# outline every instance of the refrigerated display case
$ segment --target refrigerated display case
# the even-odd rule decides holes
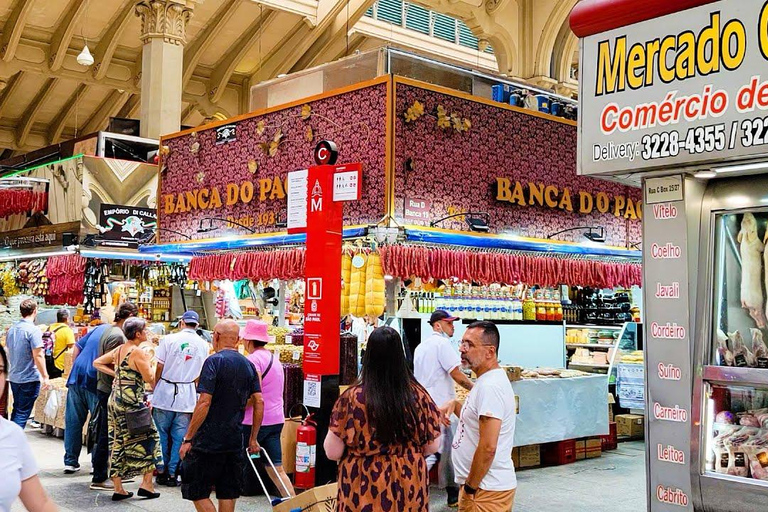
[[[766,291],[768,287],[765,242],[768,238],[768,176],[743,178],[709,182],[702,202],[699,261],[699,292],[696,312],[698,316],[694,357],[695,370],[693,382],[691,468],[694,491],[698,485],[703,511],[764,510],[768,493],[768,350],[763,339],[766,334]]]

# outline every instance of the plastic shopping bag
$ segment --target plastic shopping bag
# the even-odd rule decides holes
[[[51,390],[48,395],[48,399],[44,408],[44,413],[47,418],[55,418],[58,412],[60,404],[59,395],[56,390]]]

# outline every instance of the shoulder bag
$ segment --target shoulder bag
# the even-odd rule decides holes
[[[152,430],[153,424],[150,410],[142,401],[137,409],[126,410],[125,415],[127,428],[129,435],[134,436],[144,435]],[[121,384],[121,378],[119,373],[122,360],[116,366],[117,373],[115,381],[121,400],[125,406]],[[124,359],[128,357],[133,350],[129,350]]]

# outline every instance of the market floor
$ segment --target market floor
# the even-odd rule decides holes
[[[587,512],[642,512],[646,511],[644,460],[643,444],[638,442],[620,444],[618,450],[604,454],[601,458],[582,461],[563,466],[518,471],[518,494],[514,512]],[[114,510],[139,511],[195,510],[191,503],[182,501],[179,489],[159,488],[161,499],[146,501],[136,499],[114,504],[111,500],[111,493],[88,490],[90,464],[85,456],[81,457],[83,468],[79,474],[69,476],[62,473],[63,441],[29,429],[27,435],[40,468],[43,485],[63,512],[87,510],[100,505]],[[266,512],[270,510],[263,497],[249,497],[238,500],[237,511]],[[445,493],[433,488],[431,492],[431,510],[439,512],[453,511],[445,505]],[[12,508],[11,512],[22,512],[24,507],[17,501]],[[125,486],[135,492],[138,483]]]

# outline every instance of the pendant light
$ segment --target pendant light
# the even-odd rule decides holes
[[[89,67],[94,64],[94,59],[90,51],[86,41],[85,45],[80,53],[77,57],[78,64]]]
[[[87,17],[89,5],[89,1],[87,1],[85,9],[85,23],[81,27],[81,35],[84,40],[84,46],[82,50],[76,59],[78,63],[83,66],[89,67],[94,64],[94,59],[89,49],[87,42],[87,38],[85,38],[83,31],[83,26],[87,21]]]

